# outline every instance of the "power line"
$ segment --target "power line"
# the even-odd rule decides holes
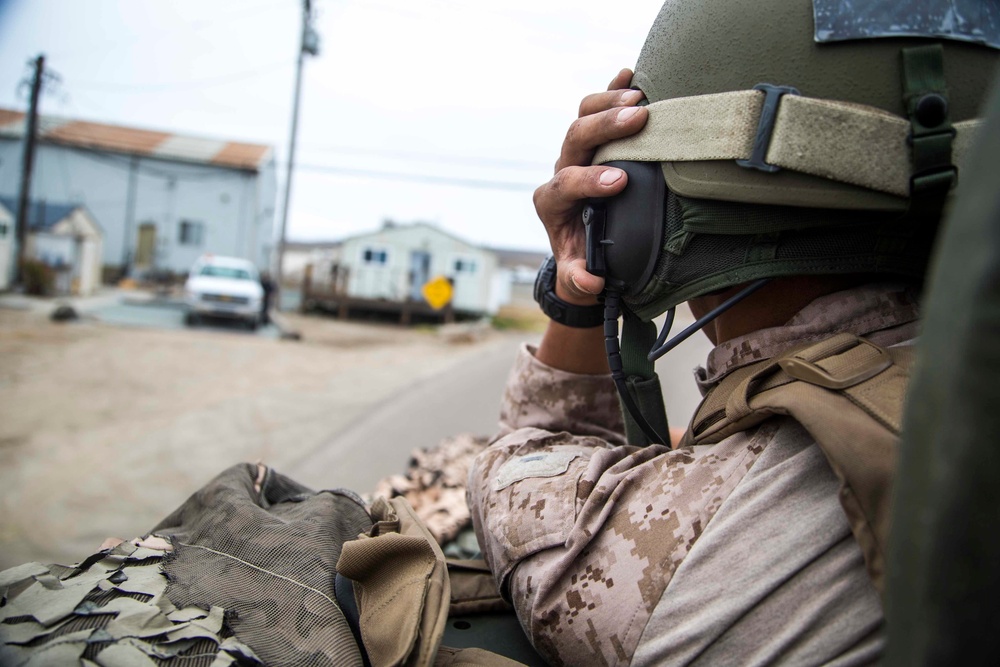
[[[522,169],[526,170],[551,169],[553,163],[537,161],[502,158],[490,158],[465,156],[450,154],[438,154],[413,151],[371,148],[351,146],[321,145],[309,144],[309,151],[327,151],[345,154],[365,155],[398,159],[407,159],[430,162],[487,167],[498,167],[508,169]]]
[[[538,183],[444,176],[382,170],[376,170],[297,162],[294,170],[373,179],[422,183],[466,188],[524,192],[536,190]],[[144,155],[135,153],[120,153],[108,149],[80,147],[43,138],[44,143],[69,150],[90,160],[127,171],[131,168],[130,161],[132,155],[143,159],[160,160],[170,163],[179,162],[167,156]],[[228,176],[204,171],[206,167],[218,168],[218,165],[191,164],[186,172],[187,165],[179,164],[175,166],[160,168],[147,164],[139,164],[138,171],[146,175],[164,179],[202,181],[217,178],[228,178]],[[287,162],[276,162],[277,167],[287,167]]]
[[[221,166],[208,164],[200,165],[196,163],[188,165],[178,164],[174,167],[177,171],[167,168],[160,168],[140,163],[137,167],[137,171],[142,174],[166,180],[203,182],[209,180],[221,179],[225,180],[230,178],[231,169],[225,168],[228,173],[214,173]],[[146,160],[161,160],[167,162],[179,162],[179,161],[153,155],[144,155],[135,153],[123,154],[115,154],[98,149],[88,149],[51,141],[52,144],[71,151],[92,161],[115,167],[127,171],[132,169],[131,162],[133,157]]]
[[[513,191],[534,191],[539,185],[535,183],[519,182],[439,176],[411,173],[348,168],[329,165],[323,165],[296,163],[295,168],[307,171],[336,174],[348,176],[358,176],[377,179],[417,182],[480,189],[489,189]]]

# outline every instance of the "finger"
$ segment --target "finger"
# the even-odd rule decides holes
[[[590,164],[595,148],[609,141],[634,134],[643,127],[648,116],[647,109],[640,107],[622,107],[579,118],[571,125],[562,146],[562,152],[556,164],[556,170],[573,165],[586,165]]]
[[[621,90],[615,90],[588,95],[582,100],[579,109],[578,116],[582,117],[598,113],[615,107],[634,106],[644,98],[642,91],[632,90]]]
[[[582,200],[594,197],[610,197],[622,191],[628,181],[625,171],[612,167],[595,166],[591,167],[572,166],[560,170],[551,180],[541,186],[535,191],[534,202],[537,213],[547,228],[564,221],[565,216],[578,210]]]
[[[586,260],[582,257],[576,257],[571,259],[563,258],[562,265],[566,267],[565,274],[565,280],[562,286],[566,295],[573,300],[592,302],[594,297],[600,294],[604,287],[605,280],[586,271]],[[557,266],[560,266],[560,259],[557,257]]]
[[[633,71],[628,68],[623,68],[612,80],[608,87],[608,90],[624,89],[630,87],[633,76]]]

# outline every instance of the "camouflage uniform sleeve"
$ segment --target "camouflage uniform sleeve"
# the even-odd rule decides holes
[[[508,380],[501,404],[499,437],[503,437],[519,429],[530,427],[553,432],[566,432],[582,436],[595,436],[613,445],[625,444],[622,415],[614,385],[610,375],[584,375],[567,372],[546,365],[536,359],[533,346],[524,345],[520,351]]]
[[[716,446],[671,450],[659,445],[646,447],[612,446],[600,438],[524,427],[498,440],[477,456],[470,471],[468,497],[477,538],[503,596],[513,604],[522,626],[536,648],[551,665],[578,664],[628,665],[647,622],[675,570],[717,510],[757,459],[769,434],[749,438],[739,434]]]

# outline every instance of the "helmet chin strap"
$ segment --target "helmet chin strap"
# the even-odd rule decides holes
[[[633,396],[628,383],[629,378],[623,362],[619,334],[618,319],[622,314],[621,289],[609,286],[604,296],[604,329],[605,345],[612,376],[623,407],[645,438],[646,443],[670,444],[669,431],[666,427],[666,420],[662,404],[662,396],[659,400],[659,419],[652,415],[654,421],[662,422],[664,428],[658,429],[651,424]],[[674,320],[675,308],[667,310],[667,319],[647,357],[650,363],[661,357],[712,321],[768,283],[770,279],[765,278],[754,282],[697,320],[670,340],[666,341]],[[642,438],[632,433],[628,433],[629,444],[639,444]]]

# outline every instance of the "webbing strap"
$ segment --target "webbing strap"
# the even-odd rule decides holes
[[[777,390],[794,391],[787,386],[795,383],[806,384],[842,394],[869,416],[894,433],[900,430],[902,391],[912,363],[912,348],[903,347],[886,350],[854,335],[843,333],[789,352],[782,356],[755,363],[734,371],[709,391],[694,415],[682,445],[713,444],[735,433],[754,426],[779,411],[771,409]]]
[[[907,139],[911,131],[911,121],[874,107],[839,101],[784,95],[779,104],[765,162],[779,167],[900,196],[909,196],[914,171]],[[605,144],[598,149],[593,163],[598,164],[618,160],[673,162],[750,159],[765,94],[757,89],[663,100],[646,106],[649,116],[645,127],[637,134]],[[952,162],[957,164],[970,146],[981,121],[974,119],[953,124],[955,135],[951,148]]]
[[[643,321],[627,309],[623,309],[623,320],[621,349],[622,363],[628,390],[645,419],[656,432],[666,436],[669,432],[660,382],[655,370],[654,363],[648,359],[649,352],[655,345],[657,334],[655,323]],[[622,406],[628,445],[643,446],[652,444],[626,409]]]
[[[915,205],[931,205],[938,211],[943,206],[946,196],[957,178],[957,171],[953,163],[953,139],[956,133],[948,116],[948,99],[943,67],[943,49],[939,43],[920,47],[902,49],[902,80],[904,91],[904,102],[909,116],[912,171],[911,180],[911,193],[916,200]]]
[[[839,334],[825,340],[735,371],[713,388],[699,408],[681,445],[711,444],[759,424],[772,415],[789,415],[801,424],[816,441],[840,482],[839,499],[864,557],[867,569],[877,590],[884,592],[885,566],[885,545],[889,535],[891,492],[904,395],[913,358],[911,347],[884,349],[850,334]]]

